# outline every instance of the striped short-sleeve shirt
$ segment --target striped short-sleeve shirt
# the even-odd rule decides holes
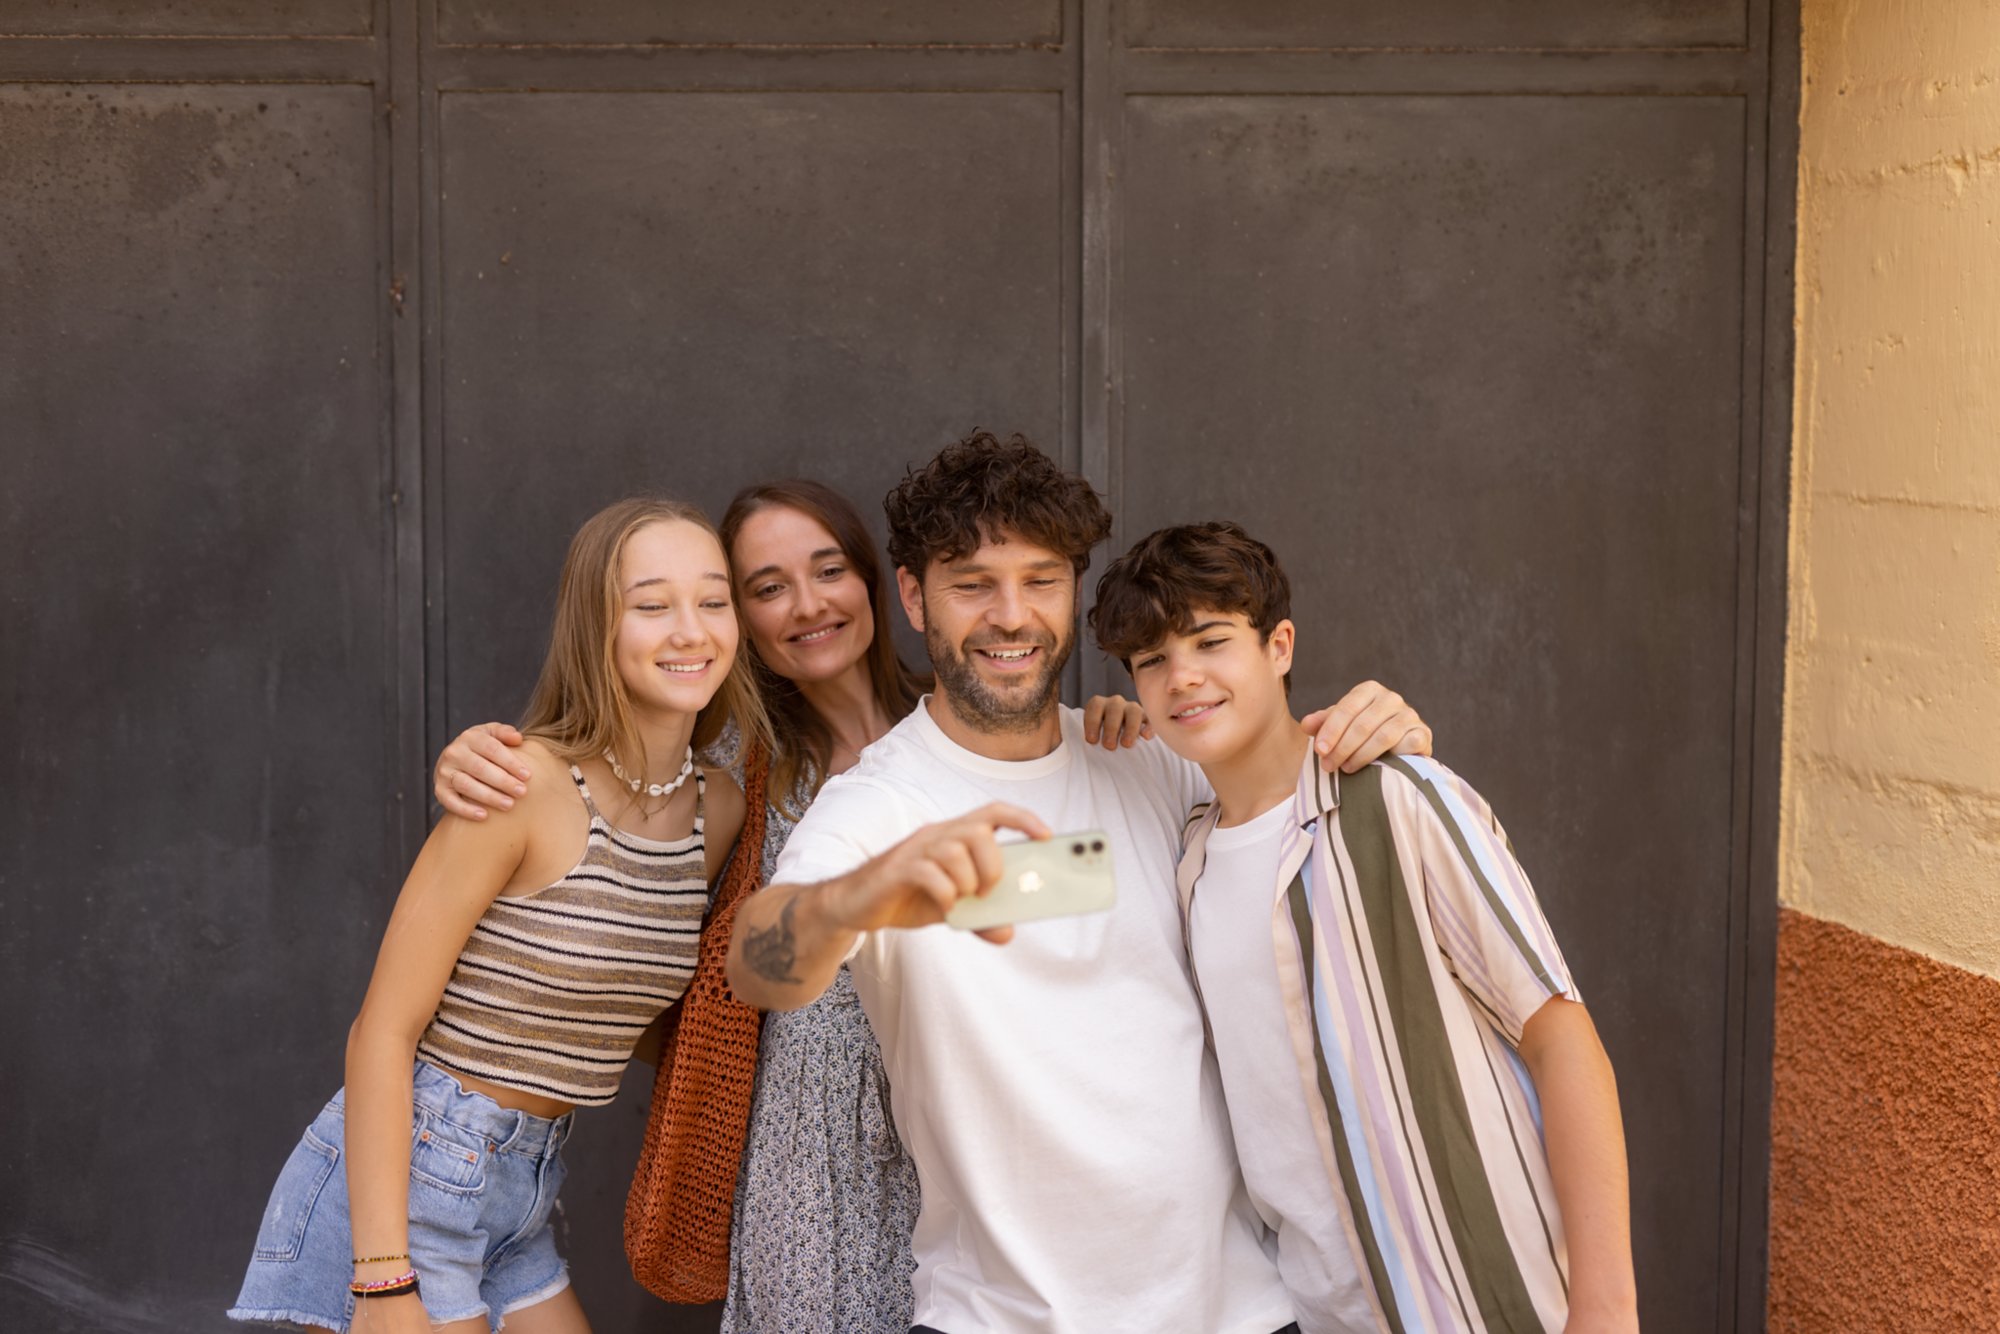
[[[1346,778],[1324,774],[1311,756],[1302,769],[1268,901],[1270,950],[1232,964],[1274,969],[1283,1010],[1268,1019],[1287,1028],[1315,1144],[1298,1155],[1320,1164],[1342,1209],[1347,1244],[1379,1329],[1397,1333],[1552,1334],[1566,1323],[1568,1264],[1532,1082],[1516,1050],[1525,1024],[1548,999],[1579,997],[1531,887],[1487,803],[1455,773],[1428,758],[1390,757]],[[1209,805],[1190,817],[1178,880],[1186,926],[1219,810]]]

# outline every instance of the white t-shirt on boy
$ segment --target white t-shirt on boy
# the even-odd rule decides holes
[[[923,826],[999,800],[1030,809],[1057,833],[1103,828],[1112,850],[1119,899],[1110,912],[1023,924],[1005,947],[944,926],[867,933],[849,965],[883,1053],[897,1128],[919,1171],[923,1203],[915,1237],[915,1320],[950,1334],[1135,1330],[1197,1334],[1270,1334],[1293,1320],[1269,1235],[1247,1198],[1216,1073],[1188,972],[1174,881],[1180,829],[1187,810],[1210,794],[1198,770],[1155,741],[1112,752],[1082,743],[1080,712],[1062,709],[1062,743],[1049,755],[1022,763],[986,759],[951,742],[930,718],[928,698],[847,771],[828,781],[785,846],[775,882],[813,883],[846,873]]]
[[[1192,904],[1190,935],[1246,1185],[1260,1216],[1277,1234],[1279,1268],[1292,1295],[1303,1334],[1333,1334],[1377,1328],[1369,1291],[1354,1264],[1344,1204],[1327,1175],[1293,1049],[1272,941],[1273,897],[1287,822],[1295,817],[1289,798],[1242,825],[1215,827],[1208,836],[1202,873]]]

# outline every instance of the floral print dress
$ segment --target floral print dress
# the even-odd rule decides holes
[[[730,1244],[730,1284],[721,1326],[722,1334],[908,1334],[912,1317],[913,1234],[919,1207],[918,1178],[891,1121],[888,1084],[879,1048],[844,966],[827,992],[807,1008],[767,1014],[762,1030],[755,1094],[739,1177]],[[796,819],[775,801],[769,808],[760,880],[767,885]]]

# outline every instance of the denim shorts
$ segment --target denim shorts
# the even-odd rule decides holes
[[[485,1315],[492,1330],[500,1329],[504,1315],[549,1299],[568,1285],[567,1269],[555,1246],[550,1216],[565,1171],[559,1155],[573,1116],[550,1120],[503,1108],[484,1095],[464,1091],[450,1075],[421,1060],[415,1064],[409,1203],[409,1250],[429,1319],[441,1323]],[[344,1089],[319,1113],[286,1163],[273,1189],[239,1297],[227,1315],[236,1320],[349,1330],[355,1299],[349,1291],[354,1258],[344,1169]]]

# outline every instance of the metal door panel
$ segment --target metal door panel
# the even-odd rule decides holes
[[[1292,573],[1301,632],[1297,698],[1318,705],[1361,674],[1381,675],[1416,699],[1441,735],[1441,754],[1492,800],[1535,882],[1619,1069],[1632,1154],[1642,1289],[1649,1327],[1692,1330],[1711,1317],[1717,1176],[1687,1168],[1720,1157],[1730,859],[1738,450],[1742,114],[1733,98],[1133,98],[1128,104],[1117,304],[1123,317],[1123,530],[1132,539],[1165,522],[1229,516],[1274,545]]]
[[[1392,5],[1327,4],[1322,0],[1134,0],[1124,11],[1124,40],[1136,47],[1231,49],[1404,49],[1434,52],[1455,49],[1574,49],[1742,46],[1746,36],[1746,0],[1539,0],[1502,4],[1478,0],[1418,0]]]
[[[451,43],[676,44],[731,46],[784,45],[922,46],[1055,44],[1061,40],[1062,15],[1059,0],[928,0],[924,4],[893,8],[799,3],[795,0],[693,0],[669,5],[637,4],[554,6],[532,0],[440,0],[440,22],[443,39]]]
[[[40,36],[73,35],[130,37],[343,36],[367,35],[372,29],[373,7],[369,0],[286,0],[281,4],[244,0],[125,0],[115,5],[74,0],[0,0],[0,36]]]
[[[340,1049],[401,863],[391,835],[390,690],[384,608],[390,582],[383,488],[372,103],[366,88],[0,86],[0,434],[9,466],[0,524],[0,729],[19,765],[0,810],[1,1006],[7,1014],[0,1120],[10,1128],[0,1160],[11,1215],[4,1266],[10,1327],[51,1331],[139,1328],[205,1328],[247,1256],[263,1198],[303,1124],[341,1082]]]
[[[1061,421],[1060,102],[1048,94],[773,94],[481,95],[447,98],[444,128],[444,535],[448,708],[452,725],[519,711],[544,648],[555,573],[574,527],[604,502],[653,489],[698,501],[713,515],[746,483],[798,470],[841,486],[872,516],[900,469],[975,424],[1020,427],[1055,441]]]

